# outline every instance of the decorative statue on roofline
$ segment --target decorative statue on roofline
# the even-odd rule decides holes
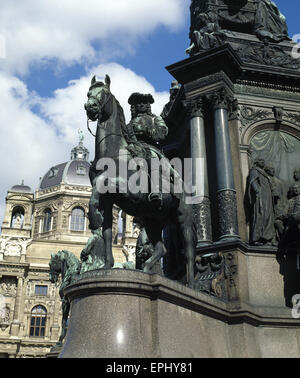
[[[277,43],[289,39],[288,34],[288,29],[285,16],[280,12],[277,6],[274,1],[270,0],[258,0],[257,8],[254,26],[254,32],[259,39],[263,41]]]
[[[179,91],[181,86],[178,82],[179,81],[174,80],[173,82],[172,80],[170,91],[169,90],[170,94],[169,102],[165,105],[161,114],[161,117],[165,120],[169,114],[169,113],[174,102]]]
[[[222,5],[212,0],[192,0],[191,5],[191,25],[190,32],[191,46],[186,50],[186,54],[193,55],[221,45],[225,43],[228,35],[233,32],[238,31],[256,35],[259,40],[265,43],[278,43],[289,39],[288,34],[288,29],[285,17],[282,15],[274,1],[268,0],[224,0]]]
[[[218,23],[217,15],[212,12],[204,13],[194,14],[195,19],[194,23],[195,27],[195,30],[191,31],[190,37],[191,39],[191,45],[186,51],[187,54],[194,55],[194,53],[207,50],[213,48],[217,47],[223,44],[225,40],[226,36],[222,31]]]

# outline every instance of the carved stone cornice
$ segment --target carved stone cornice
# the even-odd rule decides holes
[[[252,124],[256,123],[256,122],[261,120],[273,118],[273,113],[265,109],[254,109],[253,107],[249,106],[242,106],[240,110],[239,118],[241,122],[241,126],[240,131],[241,132]]]
[[[300,125],[300,113],[285,112],[283,115],[283,118],[293,123],[297,123],[295,124]]]
[[[282,67],[288,69],[299,70],[300,66],[298,59],[294,59],[291,55],[290,52],[283,47],[278,45],[265,43],[255,42],[247,42],[246,46],[245,44],[235,50],[240,57],[244,63],[253,63],[262,65],[266,65],[274,67]]]
[[[19,276],[21,276],[23,275],[25,270],[27,271],[29,268],[30,264],[28,263],[20,263],[5,261],[1,261],[0,264],[0,276],[5,272],[6,274],[6,270],[10,270],[12,275],[16,274],[15,273]]]
[[[265,120],[274,120],[274,122],[281,123],[285,121],[292,123],[298,126],[300,125],[300,113],[286,111],[281,107],[273,107],[272,111],[265,108],[260,108],[254,107],[247,105],[243,105],[239,110],[239,114],[238,116],[241,123],[240,130],[241,134],[247,129],[257,122]]]

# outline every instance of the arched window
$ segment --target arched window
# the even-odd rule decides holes
[[[121,238],[123,235],[124,231],[126,227],[126,214],[121,210],[118,214],[118,224],[117,222],[118,228],[118,234]]]
[[[81,207],[77,207],[72,210],[70,229],[73,231],[84,231],[85,229],[85,212]]]
[[[11,228],[23,228],[24,218],[25,211],[24,211],[23,207],[18,206],[13,209],[11,221]]]
[[[44,217],[43,228],[43,232],[49,232],[51,229],[51,223],[52,213],[50,209],[46,209],[44,212]]]
[[[30,325],[30,337],[45,337],[45,333],[47,316],[47,312],[46,308],[40,305],[33,307],[31,314]]]

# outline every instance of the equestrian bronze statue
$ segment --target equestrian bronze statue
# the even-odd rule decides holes
[[[172,181],[170,192],[161,191],[162,186],[152,185],[154,181],[153,176],[145,167],[153,159],[159,161],[164,156],[156,146],[149,143],[154,138],[161,138],[161,131],[157,132],[157,125],[149,119],[146,123],[146,132],[142,141],[135,135],[139,125],[133,123],[126,125],[123,109],[110,90],[110,78],[106,75],[104,83],[93,78],[88,93],[88,100],[85,106],[88,119],[92,121],[97,121],[97,128],[95,138],[95,158],[90,169],[90,178],[93,188],[89,209],[89,219],[91,229],[97,229],[102,226],[105,248],[105,269],[111,269],[114,264],[112,249],[112,211],[114,203],[128,214],[142,220],[149,239],[154,248],[154,253],[145,264],[144,272],[150,273],[155,264],[165,255],[166,251],[162,237],[162,231],[169,223],[178,225],[186,260],[186,281],[192,288],[194,279],[194,260],[196,241],[195,226],[193,220],[192,206],[186,203],[186,196],[184,190],[180,193],[174,193]],[[176,175],[172,166],[165,162],[171,173],[171,182]],[[112,161],[116,170],[108,169]],[[156,120],[163,130],[161,119]],[[164,177],[160,176],[159,182],[164,182]],[[165,136],[168,130],[164,130]]]

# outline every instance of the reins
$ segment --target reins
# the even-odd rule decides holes
[[[94,135],[90,128],[89,125],[90,121],[88,117],[87,118],[87,128],[90,134],[94,137],[96,137],[95,133]]]
[[[99,111],[99,114],[101,110],[102,112],[102,110],[107,104],[110,99],[111,99],[112,95],[110,92],[108,98]],[[90,133],[93,137],[96,137],[96,135],[92,133],[92,132],[89,126],[90,121],[88,117],[87,118],[87,128]],[[97,97],[93,96],[90,96],[90,98],[95,98],[99,105],[100,105],[100,102]]]

